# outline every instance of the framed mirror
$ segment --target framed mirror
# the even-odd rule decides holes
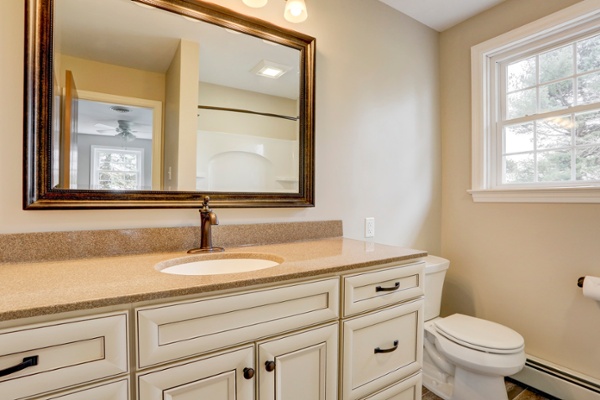
[[[314,207],[314,112],[315,38],[240,14],[212,3],[195,0],[26,0],[24,145],[24,209],[141,208],[198,208],[205,195],[210,195],[212,207]]]

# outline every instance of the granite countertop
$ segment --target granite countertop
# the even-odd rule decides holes
[[[426,252],[422,251],[336,237],[308,241],[256,246],[227,248],[224,253],[205,255],[189,255],[182,251],[105,257],[85,258],[57,261],[0,264],[0,281],[2,285],[2,294],[0,298],[0,321],[151,300],[237,288],[337,273],[387,262],[403,261],[426,256]],[[161,273],[154,268],[157,263],[179,257],[191,257],[196,258],[226,256],[232,253],[257,253],[282,258],[283,262],[278,266],[252,272],[206,276],[184,276]]]

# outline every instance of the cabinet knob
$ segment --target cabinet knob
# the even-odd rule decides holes
[[[247,367],[243,369],[243,374],[244,378],[248,380],[253,378],[255,375],[255,371],[253,368],[249,368]]]
[[[275,370],[275,362],[273,361],[266,361],[265,363],[265,367],[266,371],[271,372]]]

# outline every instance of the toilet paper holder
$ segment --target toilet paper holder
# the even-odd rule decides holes
[[[583,288],[583,284],[585,279],[585,277],[580,277],[579,279],[578,277],[577,285],[578,287]]]

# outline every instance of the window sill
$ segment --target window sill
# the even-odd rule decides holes
[[[579,187],[575,188],[567,187],[562,187],[558,188],[514,189],[487,189],[467,190],[472,196],[474,202],[516,203],[600,203],[600,187]]]

